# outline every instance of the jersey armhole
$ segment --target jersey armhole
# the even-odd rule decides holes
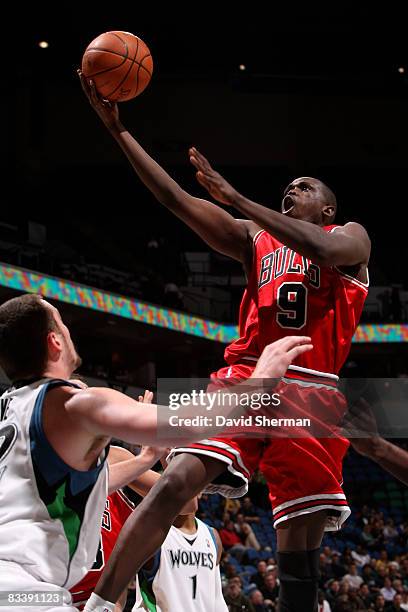
[[[216,550],[216,559],[218,559],[219,549],[219,547],[217,539],[215,535],[215,532],[213,527],[207,525],[209,531],[213,540]]]
[[[68,473],[80,483],[80,488],[84,488],[96,479],[103,467],[106,460],[109,448],[109,444],[105,447],[104,458],[98,461],[98,465],[96,467],[86,471],[80,471],[68,466],[51,445],[44,431],[42,419],[43,405],[46,393],[54,388],[62,386],[68,386],[76,388],[81,388],[74,383],[67,381],[55,379],[44,385],[36,398],[29,425],[29,435],[31,456],[33,463],[36,467],[41,478],[48,484],[55,483],[59,478]]]
[[[29,426],[30,440],[33,447],[38,442],[50,452],[53,452],[58,459],[59,457],[51,446],[45,434],[42,421],[43,405],[46,393],[55,388],[62,386],[68,386],[76,388],[80,388],[76,385],[67,381],[57,380],[52,380],[44,385],[36,398]]]
[[[141,578],[145,580],[150,584],[152,583],[159,569],[161,557],[161,548],[155,554],[152,559],[153,563],[150,569],[143,567],[139,570],[139,574]]]

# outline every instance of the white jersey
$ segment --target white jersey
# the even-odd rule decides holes
[[[43,379],[29,385],[9,390],[0,397],[0,561],[17,564],[38,580],[67,588],[77,583],[88,571],[94,562],[99,544],[101,518],[104,511],[107,491],[106,449],[99,459],[97,467],[86,471],[79,471],[67,466],[56,453],[45,436],[42,424],[42,408],[45,395],[50,388],[63,385],[72,385],[66,381]]]
[[[217,563],[217,547],[213,529],[198,519],[196,519],[197,530],[195,534],[188,534],[172,526],[161,548],[153,559],[153,567],[149,570],[141,570],[138,575],[136,595],[136,601],[133,611],[142,610],[148,610],[152,612],[228,612],[222,593],[220,573]]]

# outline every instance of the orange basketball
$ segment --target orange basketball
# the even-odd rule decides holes
[[[116,102],[129,100],[139,95],[146,88],[150,81],[153,69],[153,60],[149,49],[141,39],[131,33],[120,31],[110,31],[102,34],[93,40],[86,49],[82,59],[82,71],[85,77],[92,79],[98,92],[103,98]]]

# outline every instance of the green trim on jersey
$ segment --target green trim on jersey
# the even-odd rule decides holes
[[[77,514],[70,508],[65,505],[64,501],[66,485],[65,481],[56,491],[56,496],[53,502],[47,505],[47,509],[51,518],[61,520],[68,543],[69,547],[69,555],[71,559],[76,550],[80,532],[81,522]]]
[[[140,574],[139,576],[139,585],[141,594],[143,601],[149,612],[157,612],[156,601],[155,596],[151,587],[146,579],[140,580]]]

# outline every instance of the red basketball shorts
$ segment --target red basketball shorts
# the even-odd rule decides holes
[[[337,531],[351,513],[342,487],[342,461],[349,445],[346,439],[338,435],[327,437],[297,437],[286,435],[282,437],[237,438],[215,437],[172,450],[169,459],[179,453],[190,453],[209,456],[225,463],[227,469],[205,489],[206,493],[219,493],[226,497],[239,497],[246,494],[250,477],[257,468],[261,470],[268,485],[275,527],[291,518],[325,509],[327,513],[326,531]],[[322,414],[333,411],[339,421],[346,410],[346,398],[337,390],[337,376],[291,366],[287,373],[274,390],[283,396],[286,402],[301,412],[312,404]],[[240,364],[223,368],[211,376],[210,390],[249,378],[256,364]]]

